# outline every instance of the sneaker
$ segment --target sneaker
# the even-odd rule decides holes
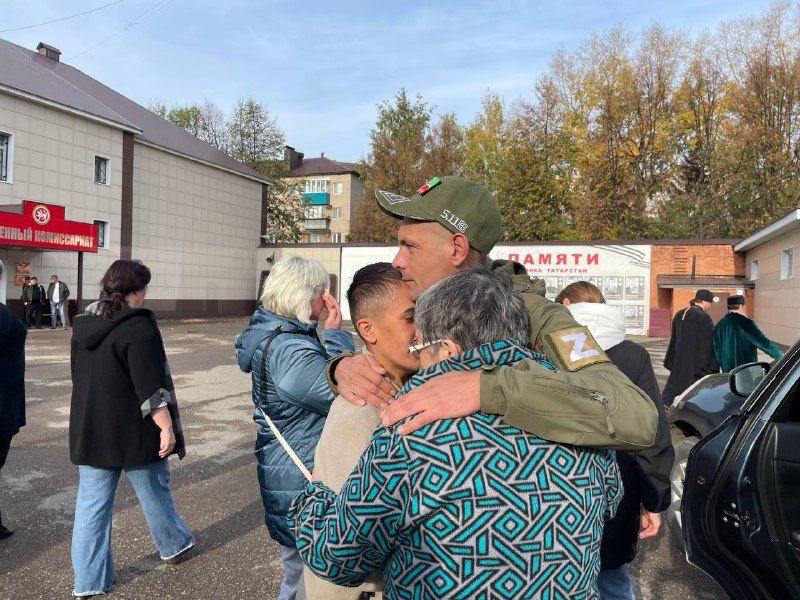
[[[192,545],[185,549],[180,552],[174,556],[163,560],[164,563],[168,565],[175,565],[182,561],[185,556],[192,550],[194,549],[196,544],[192,544]]]
[[[9,530],[6,526],[0,525],[0,539],[4,539],[9,537],[13,535],[13,531]]]
[[[51,330],[52,328],[53,330],[57,328],[55,326],[51,326]]]

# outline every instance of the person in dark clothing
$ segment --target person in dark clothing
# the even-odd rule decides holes
[[[40,329],[39,322],[41,318],[42,308],[46,301],[47,296],[44,287],[39,283],[36,276],[32,277],[27,285],[23,287],[22,296],[22,300],[25,306],[25,322],[28,328],[34,327]]]
[[[70,294],[70,290],[64,282],[60,281],[57,275],[52,275],[50,283],[47,290],[47,299],[50,304],[51,318],[51,329],[56,329],[57,317],[60,313],[60,318],[63,329],[68,329],[66,313],[67,300]]]
[[[126,473],[136,493],[162,560],[168,564],[176,564],[195,544],[195,539],[177,514],[169,487],[170,474],[166,458],[171,455],[185,456],[184,443],[173,385],[160,332],[152,312],[141,307],[150,278],[150,270],[139,261],[117,260],[109,268],[102,281],[104,299],[92,305],[74,321],[71,351],[71,365],[73,386],[69,433],[71,461],[79,467],[79,482],[72,542],[72,561],[75,578],[73,596],[80,597],[104,594],[112,586],[115,578],[111,546],[111,525],[115,492],[122,470]]]
[[[0,303],[0,470],[5,465],[12,438],[25,424],[25,393],[24,382],[25,360],[25,343],[27,329],[20,319],[7,308],[5,304]],[[2,515],[0,511],[0,540],[9,537],[13,532],[2,524]],[[0,262],[0,278],[2,278],[2,262]]]
[[[715,326],[713,338],[714,352],[723,372],[728,372],[738,366],[757,361],[757,349],[760,349],[777,361],[783,354],[782,350],[766,337],[753,320],[746,316],[744,311],[745,299],[742,295],[728,297],[727,302],[728,313]]]
[[[664,365],[670,372],[662,397],[665,406],[670,406],[675,398],[695,382],[709,374],[719,372],[719,367],[713,350],[713,336],[714,324],[707,311],[715,299],[709,290],[697,290],[695,297],[691,302],[690,306],[677,312],[672,322],[671,338],[665,358]]]
[[[568,308],[577,322],[587,327],[614,364],[635,384],[648,394],[658,410],[659,417],[655,442],[651,448],[637,453],[617,452],[617,458],[624,489],[624,495],[614,518],[606,522],[601,545],[601,570],[598,579],[601,600],[634,599],[631,582],[626,565],[636,557],[637,540],[655,536],[659,531],[661,520],[660,513],[668,508],[670,501],[670,473],[674,459],[674,453],[665,412],[649,353],[641,346],[625,338],[624,316],[618,308],[607,305],[601,291],[590,282],[581,281],[566,286],[555,300]]]

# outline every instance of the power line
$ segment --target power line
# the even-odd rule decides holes
[[[90,10],[60,18],[32,25],[8,29],[0,30],[0,33],[5,33],[25,30],[60,22],[75,18],[81,16],[96,12],[105,8],[119,4],[126,0],[118,0]]]
[[[125,32],[144,21],[146,19],[158,12],[173,0],[163,0],[135,20],[129,23],[123,28],[86,49],[78,54],[72,56],[67,60],[72,61],[88,53],[97,47]]]

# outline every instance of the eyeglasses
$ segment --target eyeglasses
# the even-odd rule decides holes
[[[420,357],[420,351],[428,347],[441,343],[445,340],[439,339],[436,340],[431,341],[421,344],[413,344],[409,346],[409,351],[414,358],[419,359]]]

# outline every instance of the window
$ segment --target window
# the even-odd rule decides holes
[[[12,160],[13,146],[13,136],[10,134],[0,132],[0,181],[10,183],[12,180],[12,174],[13,164]]]
[[[94,182],[100,184],[109,185],[110,181],[109,174],[109,159],[101,156],[96,155],[94,159]]]
[[[109,234],[110,230],[110,224],[106,221],[94,220],[93,224],[97,226],[98,236],[98,248],[106,249],[110,249],[110,238]]]
[[[332,208],[332,218],[335,219],[341,219],[342,217],[342,208]]]
[[[751,266],[750,279],[753,281],[757,280],[759,276],[759,261],[760,260],[756,259],[751,261]]]
[[[315,234],[309,234],[308,237],[308,242],[311,243],[322,243],[323,239],[323,235],[314,233]]]
[[[323,192],[327,193],[328,189],[329,179],[308,179],[305,184],[305,193]]]
[[[793,277],[793,248],[782,250],[781,254],[780,277],[781,280],[788,279]]]
[[[335,243],[341,243],[342,241],[342,234],[340,233],[333,233],[332,236],[332,242]]]
[[[341,182],[335,182],[333,185],[333,195],[337,196],[342,195],[343,191],[343,183]]]
[[[305,210],[305,217],[308,219],[320,219],[325,218],[324,210],[325,206],[308,206]]]

